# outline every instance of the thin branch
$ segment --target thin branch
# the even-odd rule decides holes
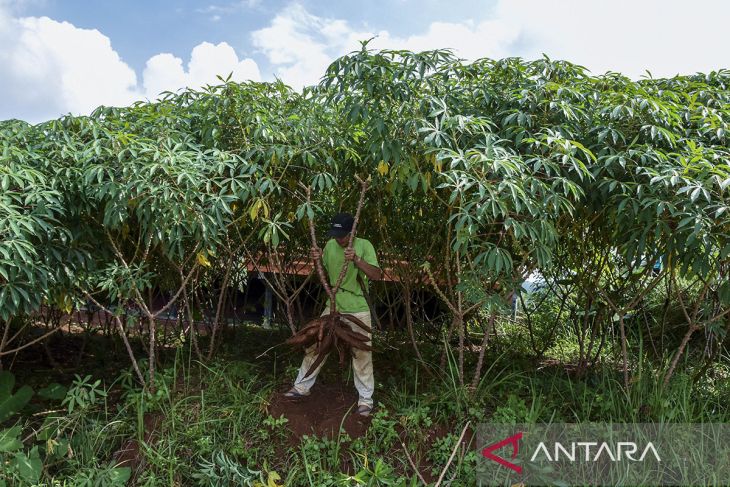
[[[180,286],[175,295],[171,298],[167,304],[153,314],[150,315],[151,318],[155,319],[166,311],[175,303],[182,293],[184,288],[187,284],[189,280],[198,268],[198,264],[197,260],[188,274],[184,279],[181,286]]]
[[[467,430],[469,426],[471,421],[467,421],[466,425],[465,425],[457,442],[450,456],[437,481],[434,485],[434,487],[439,487],[441,484],[445,475],[455,456]]]
[[[425,266],[424,269],[428,276],[431,284],[433,287],[436,293],[454,314],[459,314],[455,306],[451,302],[445,295],[438,285],[436,279],[435,279],[429,266]]]
[[[85,297],[93,302],[98,307],[113,317],[126,348],[136,374],[142,385],[146,388],[146,382],[140,370],[132,349],[121,321],[118,316],[117,316],[91,296],[89,293],[85,292]]]
[[[43,340],[56,332],[61,329],[61,325],[33,340],[13,349],[9,350],[0,350],[0,356],[3,356],[19,352],[20,351]],[[11,340],[4,344],[5,345],[13,340]]]
[[[406,456],[412,468],[418,477],[419,479],[423,484],[424,485],[428,485],[428,481],[427,483],[417,467],[416,466],[409,453],[408,452],[406,445],[401,441],[401,445]]]

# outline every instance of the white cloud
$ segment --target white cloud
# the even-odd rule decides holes
[[[238,10],[257,7],[261,2],[261,0],[236,0],[223,5],[215,4],[210,4],[204,7],[196,9],[197,12],[204,13],[229,13]]]
[[[144,90],[147,97],[154,100],[160,92],[167,90],[172,91],[186,87],[198,88],[210,84],[221,84],[216,75],[225,77],[232,72],[232,80],[237,81],[253,80],[258,82],[261,78],[258,66],[255,61],[250,58],[239,60],[235,50],[225,42],[215,45],[204,41],[193,49],[187,71],[183,67],[182,59],[167,53],[159,54],[149,59],[144,70]]]
[[[633,77],[640,77],[648,68],[656,78],[701,71],[705,72],[730,66],[730,52],[727,48],[727,22],[730,17],[730,2],[719,0],[613,0],[609,1],[565,0],[558,1],[534,0],[500,0],[496,10],[496,20],[515,22],[530,42],[521,54],[537,58],[543,51],[553,58],[561,58],[586,66],[596,73],[602,73],[609,70],[622,72]]]
[[[510,56],[522,56],[532,60],[544,54],[584,65],[597,74],[613,69],[638,79],[648,69],[656,77],[708,71],[730,66],[730,50],[726,48],[726,24],[730,14],[730,2],[715,0],[694,0],[691,6],[682,0],[498,0],[492,15],[486,19],[466,19],[461,22],[433,22],[422,32],[407,36],[396,36],[386,31],[374,32],[354,27],[345,20],[315,16],[298,3],[293,3],[281,10],[267,27],[252,33],[253,43],[268,59],[283,80],[295,87],[316,83],[328,64],[338,57],[359,47],[358,41],[377,36],[370,44],[372,48],[406,49],[417,51],[440,48],[452,48],[457,56],[470,60],[484,57],[499,58]]]
[[[317,82],[324,73],[327,66],[337,57],[360,47],[359,41],[375,38],[368,46],[374,49],[405,49],[420,51],[441,48],[453,48],[458,56],[472,59],[487,56],[498,57],[508,55],[510,46],[518,39],[519,29],[511,22],[489,20],[478,23],[467,21],[461,23],[433,22],[425,32],[406,37],[393,36],[387,31],[374,32],[355,29],[345,20],[319,17],[309,13],[300,3],[293,3],[277,14],[269,26],[252,33],[253,44],[264,53],[277,70],[277,75],[296,88]]]
[[[0,11],[0,88],[3,97],[6,101],[0,111],[0,118],[19,116],[36,120],[50,114],[58,115],[65,112],[87,113],[100,104],[127,104],[135,99],[137,82],[135,72],[125,64],[111,46],[109,39],[96,30],[80,29],[67,22],[58,22],[46,17],[14,18]]]
[[[305,85],[316,83],[332,60],[354,46],[358,35],[364,39],[373,35],[366,32],[356,32],[343,20],[321,18],[311,14],[302,5],[294,3],[275,16],[270,25],[252,33],[253,44],[260,50],[277,69],[276,75],[295,88],[300,88]]]
[[[470,20],[462,23],[432,22],[425,33],[403,38],[384,36],[374,40],[373,46],[394,49],[407,49],[415,52],[443,48],[449,48],[454,50],[456,55],[471,60],[484,57],[498,58],[508,56],[512,45],[519,39],[519,29],[511,22],[495,20],[488,20],[476,23]]]
[[[442,48],[453,48],[459,56],[470,58],[507,55],[510,45],[517,40],[519,30],[510,23],[487,20],[479,23],[468,21],[460,23],[433,22],[425,33],[404,37],[393,36],[387,31],[374,32],[366,29],[355,29],[346,20],[319,17],[310,13],[300,3],[292,3],[277,14],[268,26],[252,33],[253,44],[264,54],[276,70],[276,75],[296,88],[316,83],[334,59],[360,47],[360,42],[375,37],[368,47],[374,49],[406,49],[418,51]]]
[[[146,97],[153,99],[162,91],[173,91],[188,86],[196,88],[209,84],[218,84],[217,75],[227,76],[231,72],[235,81],[260,80],[260,74],[256,62],[251,59],[239,59],[233,48],[224,42],[216,45],[204,42],[193,48],[186,70],[181,59],[169,54],[160,54],[148,59],[141,84],[133,68],[123,61],[113,48],[110,39],[97,30],[79,28],[68,22],[59,22],[46,17],[18,17],[12,14],[5,1],[0,0],[0,91],[3,100],[0,106],[0,119],[19,118],[35,122],[59,116],[66,113],[87,114],[100,105],[122,106]]]
[[[215,4],[210,4],[206,6],[195,9],[196,12],[210,15],[209,19],[214,22],[221,20],[221,14],[230,14],[237,11],[252,9],[258,7],[262,0],[236,0],[223,5]]]

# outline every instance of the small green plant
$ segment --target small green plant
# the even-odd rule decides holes
[[[125,370],[121,375],[121,382],[124,399],[126,403],[141,405],[143,412],[155,411],[160,409],[162,403],[169,401],[171,393],[171,387],[174,382],[176,374],[176,367],[168,367],[163,370],[155,372],[155,386],[154,391],[148,388],[141,388],[132,369]],[[146,360],[139,360],[139,367],[143,374],[147,374],[148,369]]]
[[[0,466],[0,475],[4,478],[25,483],[37,483],[42,473],[43,465],[38,447],[34,446],[28,451],[23,450],[24,445],[21,439],[22,427],[17,424],[7,429],[0,430],[0,458],[2,462]],[[0,421],[6,421],[18,414],[29,401],[33,395],[33,389],[26,385],[13,392],[15,384],[15,376],[9,372],[3,370],[0,374]]]
[[[373,443],[378,445],[378,447],[387,450],[395,444],[398,439],[398,434],[396,430],[397,420],[390,417],[388,410],[381,406],[374,415],[367,435],[373,439]]]
[[[29,401],[33,395],[33,389],[26,385],[22,386],[13,393],[13,389],[15,384],[15,378],[13,374],[3,370],[0,374],[0,422],[4,422],[12,416],[18,413]]]
[[[406,409],[400,413],[402,426],[407,429],[412,428],[418,429],[431,427],[433,423],[431,416],[431,411],[429,407],[424,405],[416,405]]]
[[[282,437],[286,435],[286,424],[288,423],[288,419],[281,414],[279,418],[275,418],[270,415],[265,419],[264,418],[263,424],[269,428],[274,436]],[[268,432],[262,428],[261,432],[264,437],[264,439],[268,438]]]
[[[67,392],[62,404],[68,409],[68,414],[72,414],[75,409],[85,410],[93,406],[101,399],[107,397],[107,393],[101,386],[101,379],[92,382],[92,375],[86,375],[83,379],[77,374],[76,378]]]
[[[404,487],[409,484],[406,478],[397,475],[391,465],[390,465],[381,458],[377,458],[374,463],[365,462],[365,464],[355,475],[351,476],[341,474],[338,480],[338,485],[353,485],[353,481],[356,485],[377,486],[395,486]],[[415,477],[410,485],[416,486]]]
[[[77,487],[125,487],[131,476],[131,469],[128,467],[118,467],[112,464],[108,464],[98,468],[86,468],[72,477],[70,485]]]
[[[520,398],[513,394],[509,394],[506,405],[497,407],[492,417],[491,421],[497,423],[504,423],[511,424],[524,422],[527,420],[529,411],[524,399]]]
[[[477,451],[472,447],[466,447],[461,445],[460,459],[450,465],[450,471],[457,473],[449,474],[455,477],[458,473],[458,481],[449,485],[457,485],[461,486],[474,485],[476,476]],[[428,451],[428,458],[432,461],[434,466],[431,471],[432,475],[437,476],[448,462],[458,439],[459,435],[450,433],[445,436],[434,441],[432,448]]]
[[[224,487],[245,486],[254,487],[257,482],[263,482],[262,474],[260,471],[252,470],[247,467],[243,466],[222,451],[217,451],[211,455],[210,459],[201,459],[198,463],[198,470],[191,476],[197,481],[198,485],[214,487]]]

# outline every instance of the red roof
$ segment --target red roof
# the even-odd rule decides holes
[[[250,272],[258,271],[264,273],[282,273],[290,275],[295,275],[306,276],[315,271],[313,263],[310,259],[296,259],[298,260],[289,261],[284,269],[280,269],[276,264],[268,262],[259,264],[249,261],[246,269]],[[393,261],[386,265],[381,267],[383,271],[383,276],[382,281],[390,282],[399,281],[400,279],[398,274],[393,266],[404,266],[408,265],[408,261]]]

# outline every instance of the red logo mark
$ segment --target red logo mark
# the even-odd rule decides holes
[[[515,459],[519,451],[519,441],[522,439],[523,433],[518,431],[518,433],[486,447],[482,451],[483,456],[498,463],[503,466],[508,468],[520,474],[522,473],[522,467],[515,464],[501,457],[496,455],[492,452],[501,448],[511,443],[513,449],[511,459]]]

